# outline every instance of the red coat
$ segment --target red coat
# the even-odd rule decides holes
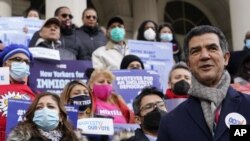
[[[0,141],[5,141],[5,137],[6,123],[7,114],[8,106],[8,98],[20,99],[29,100],[34,100],[35,96],[35,95],[32,91],[27,85],[21,84],[11,84],[9,85],[0,85]]]

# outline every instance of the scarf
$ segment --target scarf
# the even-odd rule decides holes
[[[201,105],[206,122],[212,134],[213,134],[215,114],[216,109],[220,106],[223,100],[226,96],[228,88],[230,84],[231,79],[229,73],[226,71],[224,71],[220,80],[216,86],[214,87],[208,87],[203,85],[194,77],[192,77],[192,86],[189,91],[189,95],[200,99],[201,103]]]
[[[61,131],[57,130],[47,131],[45,131],[41,129],[39,129],[39,131],[42,135],[48,139],[50,139],[52,141],[60,141],[62,137],[62,135]]]

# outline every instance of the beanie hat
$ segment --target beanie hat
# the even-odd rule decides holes
[[[144,67],[143,63],[139,57],[135,55],[128,55],[124,56],[124,58],[122,60],[120,67],[120,69],[127,69],[127,68],[131,62],[136,61],[140,62],[140,63],[142,67],[143,70],[144,68]]]
[[[25,46],[20,44],[11,44],[8,46],[6,46],[0,54],[0,66],[2,66],[4,62],[8,60],[9,58],[15,54],[20,53],[24,53],[30,60],[31,62],[33,59],[32,55],[31,53],[28,48],[28,47]]]

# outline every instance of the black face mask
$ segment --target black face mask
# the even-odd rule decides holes
[[[157,107],[154,110],[148,113],[144,116],[144,119],[142,125],[144,129],[151,131],[158,131],[161,118],[168,112],[162,110]]]
[[[174,84],[174,88],[172,89],[175,94],[178,95],[186,95],[187,94],[189,89],[190,89],[190,84],[184,80],[180,80],[182,81],[179,81]]]
[[[91,107],[91,101],[90,96],[84,95],[77,95],[77,96],[70,98],[70,103],[71,105],[75,105],[79,106],[78,110],[80,111],[78,112],[83,112],[89,107]]]

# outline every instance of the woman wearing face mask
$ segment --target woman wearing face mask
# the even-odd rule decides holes
[[[67,104],[71,105],[75,105],[79,106],[78,113],[78,117],[79,119],[92,117],[93,115],[91,112],[92,103],[91,98],[87,85],[85,85],[82,81],[78,80],[76,80],[69,82],[64,88],[63,93],[62,91],[61,98],[62,102],[65,106]]]
[[[1,101],[7,101],[8,98],[17,99],[29,100],[33,100],[36,96],[34,91],[32,91],[30,87],[27,84],[27,79],[30,73],[29,69],[33,58],[27,47],[20,45],[15,44],[11,44],[11,45],[5,47],[3,51],[0,54],[0,67],[7,67],[9,68],[10,76],[9,74],[10,84],[8,85],[0,85],[0,97]],[[0,133],[1,133],[0,137],[0,141],[4,141],[5,139],[5,132],[8,107],[8,103],[4,102],[2,102],[0,108]],[[0,72],[1,75],[3,73],[1,72]]]
[[[176,63],[184,59],[182,58],[181,53],[182,52],[181,47],[177,40],[176,39],[175,32],[171,24],[167,23],[160,25],[158,31],[158,35],[157,40],[161,42],[168,42],[172,43],[173,50],[173,54],[174,60]]]
[[[92,109],[96,116],[109,117],[113,118],[114,123],[133,123],[134,121],[134,114],[130,111],[122,97],[116,94],[112,91],[112,83],[114,79],[112,72],[106,69],[95,69],[95,71],[91,74],[91,78],[89,80],[89,84],[93,98],[93,109]]]
[[[71,125],[67,120],[67,114],[65,111],[64,107],[61,102],[59,96],[55,94],[47,92],[46,92],[37,96],[36,98],[30,106],[25,115],[26,120],[19,123],[12,131],[9,135],[7,141],[46,141],[50,140],[51,141],[77,141],[77,138],[73,131],[73,129]]]
[[[137,40],[150,41],[156,41],[156,34],[158,27],[158,25],[156,24],[157,23],[151,20],[147,20],[145,21],[139,26],[137,36]]]

